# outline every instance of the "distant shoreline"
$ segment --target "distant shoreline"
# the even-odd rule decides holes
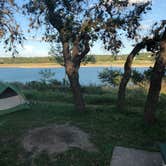
[[[0,64],[0,68],[61,68],[62,66],[58,64],[50,63],[21,63],[19,64]],[[115,63],[104,64],[100,63],[92,64],[81,65],[81,67],[123,67],[124,65],[124,63],[120,62],[120,64],[117,60],[117,63],[113,62]],[[143,62],[142,64],[138,63],[138,64],[136,63],[131,66],[134,67],[148,67],[153,66],[153,63],[151,62],[147,62],[144,64]]]

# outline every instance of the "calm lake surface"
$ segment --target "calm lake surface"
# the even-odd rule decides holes
[[[31,81],[38,81],[41,79],[41,75],[38,73],[42,70],[47,69],[45,68],[0,68],[0,81],[7,82],[20,82],[25,83]],[[91,84],[96,85],[100,85],[103,83],[99,80],[98,76],[99,72],[101,72],[105,67],[81,67],[79,72],[80,74],[80,83],[83,85],[89,85]],[[59,80],[60,82],[65,76],[65,72],[64,68],[50,68],[52,72],[55,72],[55,79]],[[141,72],[142,72],[149,68],[144,67],[142,68],[134,68],[137,70]],[[111,69],[115,70],[119,70],[123,71],[123,68],[119,67],[111,67]]]

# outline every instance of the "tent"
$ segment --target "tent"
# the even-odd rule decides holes
[[[24,95],[21,93],[19,89],[14,86],[7,84],[1,84],[0,82],[0,115],[1,115],[12,112],[25,108],[26,102]]]

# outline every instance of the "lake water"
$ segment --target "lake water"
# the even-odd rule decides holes
[[[39,73],[40,71],[46,69],[44,68],[0,68],[0,81],[7,82],[20,82],[25,83],[31,81],[38,81],[41,79],[41,75]],[[79,72],[80,74],[80,83],[83,85],[89,85],[91,84],[96,85],[100,85],[103,83],[99,80],[98,76],[99,72],[100,72],[106,67],[81,67]],[[64,68],[50,68],[52,72],[55,72],[55,79],[59,80],[60,82],[65,76],[65,72]],[[117,67],[110,67],[114,70],[119,70],[123,71],[123,68]],[[134,68],[137,70],[141,72],[142,72],[148,68]]]

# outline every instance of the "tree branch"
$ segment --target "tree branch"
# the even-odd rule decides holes
[[[86,33],[84,33],[82,37],[83,42],[84,46],[84,50],[82,52],[79,56],[80,56],[80,61],[87,55],[90,50],[89,42],[90,40],[90,36]]]
[[[61,17],[59,13],[54,11],[54,2],[51,0],[45,0],[45,3],[47,7],[48,14],[48,18],[52,26],[58,30],[58,32],[62,32],[61,31],[63,27],[63,22]]]

